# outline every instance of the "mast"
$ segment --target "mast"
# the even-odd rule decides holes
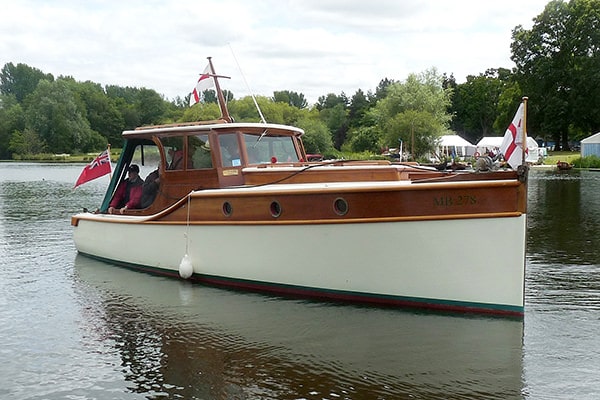
[[[220,77],[216,73],[212,63],[212,57],[207,57],[209,64],[211,72],[211,76],[213,77],[215,85],[218,100],[221,113],[222,119],[228,122],[232,122],[233,120],[229,114],[226,102],[224,96],[222,92],[217,78]]]
[[[522,98],[523,102],[523,114],[522,141],[522,165],[525,165],[526,153],[527,147],[528,149],[527,138],[527,105],[528,97],[525,96]]]

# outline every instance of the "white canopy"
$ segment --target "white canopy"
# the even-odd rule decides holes
[[[457,135],[442,135],[439,140],[438,145],[440,148],[440,152],[448,156],[452,154],[463,156],[470,155],[474,154],[476,146],[472,144],[468,141],[461,137]]]
[[[461,137],[458,135],[444,135],[440,137],[440,146],[447,146],[468,147],[475,147],[475,146],[465,139]]]
[[[485,153],[486,149],[494,151],[495,154],[500,147],[503,141],[503,136],[499,136],[495,137],[483,137],[477,144],[477,151],[482,155]],[[533,138],[528,136],[527,139],[528,155],[526,161],[534,163],[538,162],[539,156],[538,144]]]
[[[483,137],[477,144],[478,151],[479,151],[482,155],[486,148],[490,150],[492,150],[497,147],[498,149],[501,145],[503,140],[503,136],[496,136],[492,137]]]

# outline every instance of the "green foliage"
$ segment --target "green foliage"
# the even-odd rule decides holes
[[[109,143],[121,143],[121,134],[124,124],[124,118],[117,106],[115,99],[107,96],[101,85],[88,81],[83,83],[79,83],[72,81],[70,84],[71,89],[76,96],[78,96],[82,103],[82,109],[85,117],[88,121],[92,130],[103,135]]]
[[[28,105],[26,113],[26,128],[36,132],[47,145],[50,152],[55,153],[67,153],[73,150],[87,150],[92,143],[96,144],[94,136],[99,135],[91,130],[88,120],[84,116],[85,110],[81,109],[76,97],[65,80],[51,82],[42,79],[36,89],[28,98]]]
[[[240,122],[261,122],[260,115],[257,110],[253,100],[251,96],[246,96],[246,97],[233,101],[228,104],[228,108],[230,113],[234,118],[235,121]],[[269,99],[258,97],[257,100],[258,104],[264,103]],[[271,117],[275,117],[273,114]]]
[[[140,121],[142,125],[150,125],[159,124],[164,122],[164,116],[166,109],[166,105],[163,97],[154,90],[150,89],[140,88],[135,103],[140,113]]]
[[[9,148],[9,143],[15,131],[21,132],[25,127],[25,121],[23,109],[16,99],[16,96],[12,95],[0,95],[0,159],[7,159],[11,158],[11,152]]]
[[[352,96],[349,107],[348,118],[348,124],[350,128],[363,126],[365,116],[370,108],[371,108],[372,104],[362,90],[358,89],[356,93]]]
[[[465,138],[475,144],[482,136],[489,136],[501,133],[495,126],[499,111],[499,100],[507,84],[500,76],[503,72],[491,69],[477,76],[468,76],[465,84],[457,85],[454,91],[452,101],[453,122],[452,127]],[[501,131],[506,130],[506,125]]]
[[[36,154],[44,153],[47,149],[45,141],[34,131],[30,129],[25,129],[23,132],[15,131],[12,136],[9,143],[9,149],[14,155],[22,156],[26,156],[30,157]]]
[[[216,103],[198,103],[193,106],[185,109],[182,116],[180,120],[182,122],[188,122],[204,120],[204,121],[215,120],[221,117],[221,113],[219,107]]]
[[[277,103],[277,102],[281,102],[300,109],[304,109],[308,107],[308,103],[303,94],[291,91],[275,91],[272,100]]]
[[[374,127],[361,127],[349,133],[349,138],[344,148],[348,148],[350,151],[358,153],[367,152],[378,154],[381,152],[381,144],[380,146],[381,139],[378,130]]]
[[[323,154],[321,155],[329,154],[334,151],[331,135],[325,124],[317,118],[306,116],[298,121],[297,126],[305,131],[305,134],[302,138],[306,152],[309,154]]]
[[[512,121],[519,106],[522,101],[523,96],[523,92],[519,84],[513,78],[509,82],[505,82],[503,89],[498,98],[497,111],[496,115],[497,115],[494,125],[494,132],[500,135],[504,133]],[[532,115],[529,112],[528,115]]]
[[[577,158],[572,161],[573,166],[577,168],[600,168],[600,157],[599,157],[595,155],[589,155],[591,156],[581,157]]]
[[[413,153],[413,157],[417,158],[434,149],[436,139],[446,131],[450,116],[447,111],[450,104],[451,89],[443,89],[442,79],[434,68],[419,75],[411,74],[404,83],[394,83],[387,88],[387,96],[378,102],[372,110],[377,129],[381,132],[383,141],[379,147],[396,147],[400,140],[405,144],[405,148]]]
[[[4,65],[0,74],[0,94],[7,95],[13,95],[19,103],[23,102],[27,96],[33,92],[41,80],[53,81],[54,77],[50,74],[45,74],[41,71],[35,68],[30,67],[24,64],[20,63],[15,66],[13,63],[8,63]]]
[[[316,105],[317,110],[321,111],[327,109],[333,108],[338,105],[340,105],[344,108],[346,108],[348,104],[348,100],[345,94],[342,92],[339,96],[333,93],[329,93],[325,96],[320,96]]]
[[[342,144],[345,142],[348,129],[348,115],[349,113],[344,102],[330,102],[331,107],[320,109],[320,117],[325,123],[333,136],[334,147],[337,149],[341,148]]]
[[[568,2],[553,0],[548,3],[542,13],[535,18],[533,27],[526,31],[522,26],[518,26],[513,30],[512,59],[516,64],[518,81],[524,91],[533,100],[530,104],[529,130],[551,136],[556,142],[556,149],[568,150],[569,133],[572,128],[595,133],[600,127],[600,97],[597,92],[600,84],[600,38],[600,0],[572,0]]]

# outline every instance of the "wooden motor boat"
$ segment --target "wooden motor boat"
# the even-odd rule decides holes
[[[303,297],[382,305],[522,316],[524,307],[527,169],[485,172],[449,171],[386,161],[309,161],[301,140],[302,129],[272,123],[232,123],[211,64],[222,113],[220,120],[144,127],[124,132],[125,145],[104,199],[97,213],[84,212],[73,216],[74,238],[78,253],[127,267],[225,287]],[[158,189],[151,205],[114,214],[107,213],[112,196],[132,163],[142,163],[142,170],[158,166]],[[175,165],[169,154],[182,160]]]

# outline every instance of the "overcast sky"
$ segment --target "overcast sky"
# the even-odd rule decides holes
[[[206,57],[211,56],[217,73],[232,77],[221,84],[238,98],[251,94],[271,96],[275,90],[288,90],[303,93],[310,103],[329,93],[353,95],[358,89],[373,92],[382,78],[404,81],[409,73],[420,73],[435,66],[440,73],[453,74],[459,83],[464,82],[467,75],[477,75],[489,68],[513,68],[510,58],[511,30],[519,24],[531,29],[533,19],[542,12],[549,0],[451,0],[182,0],[60,0],[46,1],[24,0],[0,0],[0,68],[8,62],[23,63],[54,75],[69,75],[77,80],[153,89],[171,99],[188,95],[207,62]]]

